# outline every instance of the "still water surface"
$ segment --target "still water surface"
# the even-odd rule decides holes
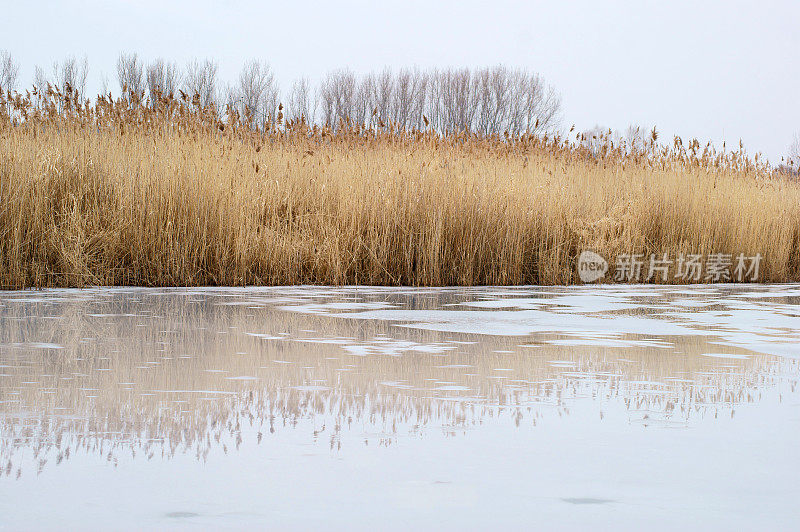
[[[583,528],[587,526],[669,528],[794,528],[800,515],[800,286],[724,286],[425,289],[328,288],[134,289],[47,290],[0,293],[0,528],[288,528],[529,527]]]

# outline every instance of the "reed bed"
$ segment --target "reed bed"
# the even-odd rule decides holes
[[[6,94],[0,102],[0,281],[2,288],[103,285],[175,286],[331,284],[428,285],[569,284],[579,282],[575,261],[583,249],[598,252],[612,263],[622,254],[762,254],[760,280],[770,282],[800,281],[800,187],[741,150],[718,153],[710,146],[675,138],[670,146],[658,145],[655,131],[644,149],[592,142],[572,133],[564,136],[438,134],[432,130],[406,131],[391,127],[340,124],[334,129],[281,119],[256,129],[233,111],[225,116],[188,99],[163,98],[152,106],[132,98],[116,100],[101,96],[92,104],[49,90],[46,105],[32,105],[32,95]]]

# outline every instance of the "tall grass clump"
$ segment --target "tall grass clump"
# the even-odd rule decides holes
[[[406,129],[385,122],[309,126],[302,117],[287,122],[280,112],[256,128],[232,108],[224,114],[188,95],[159,97],[146,104],[134,93],[115,101],[105,95],[92,103],[74,96],[68,85],[65,91],[49,89],[23,94],[7,92],[0,103],[0,284],[3,288],[94,285],[277,285],[306,283],[396,285],[560,284],[577,282],[575,260],[583,249],[595,250],[612,262],[623,253],[762,254],[761,281],[800,281],[800,188],[741,150],[719,153],[694,141],[685,147],[678,137],[670,147],[657,144],[655,132],[645,146],[634,149],[620,142],[587,143],[580,135],[443,133],[427,128]]]

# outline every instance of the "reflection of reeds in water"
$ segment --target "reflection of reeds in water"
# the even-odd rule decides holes
[[[543,342],[554,335],[519,338],[463,335],[394,327],[390,323],[275,310],[281,299],[232,297],[226,291],[197,296],[189,292],[160,294],[136,291],[84,292],[80,304],[59,302],[57,297],[24,294],[38,302],[4,299],[0,345],[0,472],[13,476],[20,471],[13,458],[29,451],[41,466],[66,459],[79,450],[101,454],[112,462],[121,451],[150,458],[188,451],[203,459],[213,447],[238,447],[244,437],[261,439],[303,420],[325,419],[324,436],[336,450],[342,430],[372,431],[392,437],[416,430],[473,426],[494,417],[506,417],[516,424],[533,423],[544,408],[568,414],[573,400],[594,397],[602,408],[624,408],[633,420],[648,423],[684,423],[709,411],[730,410],[738,403],[754,401],[787,368],[767,357],[720,361],[697,355],[712,350],[704,337],[672,337],[673,349],[651,346],[628,348],[555,346]],[[395,302],[420,309],[441,307],[447,299],[412,297],[395,296]]]

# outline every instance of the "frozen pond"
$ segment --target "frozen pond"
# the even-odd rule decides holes
[[[717,285],[682,287],[626,287],[423,289],[330,288],[134,289],[51,290],[0,293],[0,529],[277,528],[547,527],[748,528],[794,528],[800,517],[800,286]]]

